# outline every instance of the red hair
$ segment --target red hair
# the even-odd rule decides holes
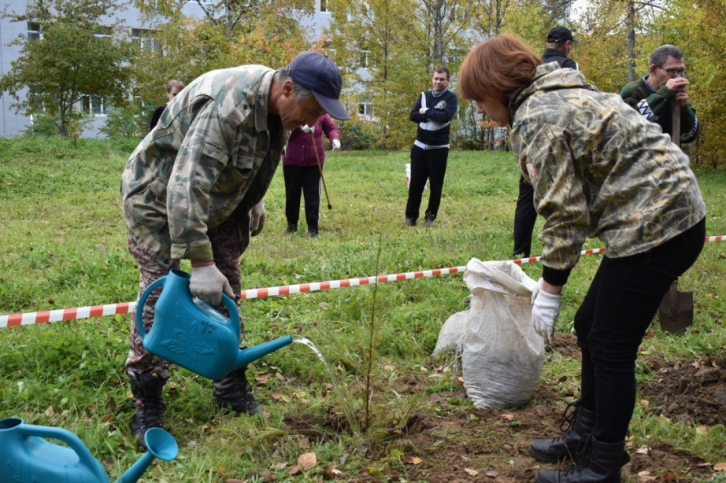
[[[531,83],[534,78],[537,66],[542,63],[540,59],[526,42],[517,36],[510,34],[503,34],[491,38],[473,47],[466,57],[459,70],[458,78],[459,84],[459,90],[463,98],[481,101],[486,97],[497,97],[502,96],[508,100],[514,92]]]

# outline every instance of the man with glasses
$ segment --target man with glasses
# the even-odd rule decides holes
[[[654,50],[650,57],[649,66],[649,74],[638,80],[625,85],[620,93],[625,102],[637,110],[648,120],[660,125],[664,133],[672,135],[673,108],[677,105],[681,110],[680,140],[674,140],[683,143],[690,143],[696,139],[700,126],[694,110],[688,101],[688,94],[685,87],[689,84],[686,75],[682,51],[673,45],[665,44]]]

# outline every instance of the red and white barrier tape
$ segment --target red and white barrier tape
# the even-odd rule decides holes
[[[430,277],[465,272],[466,266],[454,267],[387,275],[320,282],[245,290],[241,291],[241,299],[245,300],[319,291],[341,288]],[[80,319],[129,313],[135,308],[137,302],[124,303],[75,308],[7,315],[0,315],[0,328]],[[531,257],[512,260],[515,264],[535,263],[539,261],[542,257]],[[605,248],[581,250],[581,255],[591,255],[605,252]],[[726,236],[706,237],[706,242],[715,242],[726,241]]]

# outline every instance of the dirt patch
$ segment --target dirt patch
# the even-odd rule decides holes
[[[540,463],[528,454],[528,446],[533,439],[553,437],[561,434],[560,425],[563,409],[560,390],[551,385],[541,385],[527,404],[519,408],[500,410],[483,410],[468,407],[464,389],[434,393],[426,397],[432,411],[412,414],[402,431],[390,434],[386,442],[369,447],[366,454],[371,467],[385,467],[384,458],[388,458],[387,469],[383,475],[372,476],[365,471],[358,475],[346,475],[346,481],[415,481],[451,483],[485,481],[508,483],[532,481],[540,467],[553,467]],[[649,399],[652,411],[705,425],[723,424],[726,411],[725,364],[707,362],[665,366],[646,358],[640,362],[647,367],[646,372],[655,376],[654,380],[641,384],[639,398]],[[706,461],[694,454],[675,449],[667,444],[655,444],[639,448],[629,442],[628,451],[633,461],[624,468],[623,481],[690,482],[711,477],[712,471]],[[313,439],[330,437],[331,431],[341,431],[340,415],[331,414],[317,419],[289,417],[285,419],[289,430]],[[581,353],[572,334],[559,334],[550,349],[566,357],[578,358]],[[415,392],[426,388],[426,378],[410,375],[400,378],[400,391]],[[403,452],[402,463],[392,464],[389,457],[391,445]]]
[[[726,424],[726,361],[688,361],[675,365],[665,365],[655,360],[651,359],[647,361],[655,378],[642,384],[640,388],[640,397],[649,401],[650,411],[687,423],[692,423],[710,426],[718,424]]]

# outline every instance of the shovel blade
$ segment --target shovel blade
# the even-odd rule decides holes
[[[689,291],[679,291],[677,288],[677,281],[673,283],[661,302],[659,310],[659,316],[661,329],[667,332],[676,334],[682,332],[693,323],[694,311],[693,292]]]

